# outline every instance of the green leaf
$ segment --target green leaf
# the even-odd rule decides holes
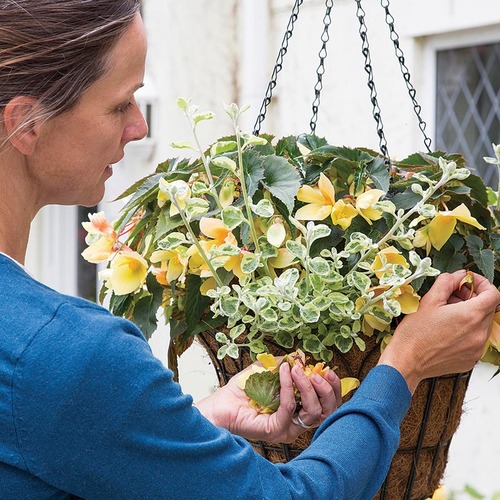
[[[223,209],[221,213],[222,220],[224,225],[227,229],[232,230],[239,226],[245,219],[240,209],[230,206]]]
[[[236,162],[228,157],[224,156],[219,156],[221,157],[212,158],[211,162],[217,167],[221,168],[226,169],[234,173],[236,172],[237,166]]]
[[[307,227],[307,239],[310,245],[317,240],[330,236],[331,228],[324,224],[320,224],[316,225],[310,229],[309,222],[306,227]]]
[[[264,158],[263,165],[265,173],[265,177],[262,182],[272,195],[284,203],[290,214],[294,209],[295,197],[301,184],[301,179],[296,167],[284,158],[274,155],[269,155]]]
[[[281,330],[276,333],[275,338],[275,342],[276,340],[277,344],[285,348],[289,349],[293,348],[294,344],[294,339],[292,335],[286,331],[282,330]]]
[[[490,240],[494,250],[496,253],[500,253],[500,234],[494,233],[492,234],[490,234]]]
[[[251,203],[251,208],[253,212],[257,215],[262,217],[269,218],[273,216],[274,214],[274,208],[272,204],[269,200],[265,199],[261,199],[256,205],[252,204]]]
[[[260,311],[260,316],[266,321],[275,322],[278,320],[278,316],[276,312],[270,307],[268,307],[261,310]]]
[[[195,147],[190,143],[186,141],[181,141],[177,142],[174,142],[170,144],[171,147],[177,149],[191,149],[195,150]]]
[[[269,371],[265,371],[260,373],[254,373],[247,379],[244,391],[249,398],[257,404],[260,412],[267,410],[273,412],[278,409],[280,402],[280,386],[279,373],[277,372],[273,373]]]
[[[256,192],[260,183],[264,178],[264,172],[263,157],[254,150],[250,149],[243,152],[243,168],[246,188],[249,196],[252,198]]]
[[[243,257],[241,261],[241,269],[243,273],[248,274],[252,273],[256,270],[260,263],[260,259],[258,255],[248,253],[243,256]]]
[[[345,353],[349,351],[352,348],[353,344],[353,338],[351,337],[346,337],[339,335],[338,335],[335,340],[335,346],[338,348],[341,353]]]
[[[390,179],[388,166],[385,163],[384,159],[379,157],[375,157],[371,162],[367,164],[366,168],[366,172],[377,188],[383,190],[381,191],[388,192]]]
[[[309,261],[309,265],[311,270],[316,274],[321,276],[325,276],[329,274],[331,268],[330,267],[330,263],[323,258],[321,257],[315,257]]]
[[[162,304],[163,292],[163,288],[157,281],[153,274],[148,274],[146,281],[147,287],[150,293],[137,301],[134,310],[134,321],[148,341],[156,330],[157,326],[157,313]]]
[[[220,306],[222,311],[225,316],[229,317],[235,314],[236,314],[237,311],[240,303],[238,298],[232,297],[222,296],[220,302]]]
[[[255,339],[249,343],[249,347],[252,353],[258,354],[262,353],[266,351],[266,348],[264,344],[261,340]]]
[[[185,234],[178,232],[171,232],[160,241],[158,243],[158,247],[163,250],[172,250],[186,242]]]
[[[488,196],[487,192],[486,187],[482,178],[476,175],[472,174],[465,179],[460,181],[465,185],[471,189],[470,197],[476,200],[481,204],[486,207],[488,206]]]
[[[208,202],[201,198],[192,198],[185,200],[185,207],[184,211],[187,218],[190,222],[193,218],[205,215],[208,211],[210,206]]]
[[[362,292],[366,292],[371,286],[371,281],[369,277],[365,274],[355,271],[348,275],[348,284],[355,287]]]
[[[233,343],[232,343],[227,346],[226,354],[230,357],[234,359],[238,359],[239,355],[239,350],[237,345]]]
[[[193,335],[197,332],[193,331],[199,324],[204,313],[208,306],[210,299],[200,293],[200,288],[202,281],[200,277],[192,274],[187,274],[186,279],[186,288],[187,290],[185,304],[185,313],[184,317],[186,318],[187,326],[185,334],[187,336]]]
[[[464,489],[467,494],[476,499],[480,500],[485,499],[485,496],[480,493],[470,485],[466,485]]]
[[[293,240],[290,240],[286,242],[286,247],[292,254],[293,255],[301,260],[305,259],[307,255],[307,250],[305,246]]]
[[[210,149],[210,155],[213,157],[220,155],[224,153],[236,151],[237,149],[237,145],[236,141],[230,140],[224,141],[219,141],[212,145]]]
[[[157,221],[156,228],[156,239],[161,239],[164,235],[184,224],[181,217],[178,213],[172,217],[169,214],[169,210],[163,209],[160,213]]]
[[[195,124],[197,124],[202,121],[211,120],[215,117],[214,113],[210,111],[206,112],[200,113],[197,113],[192,117]]]
[[[284,157],[295,164],[299,169],[302,169],[304,163],[304,159],[302,154],[297,144],[297,138],[294,136],[289,136],[281,139],[277,142],[275,150],[277,155]]]
[[[300,315],[303,320],[307,323],[315,323],[319,320],[320,316],[320,312],[318,308],[312,303],[306,303],[300,310]]]
[[[324,348],[324,347],[318,337],[314,335],[306,335],[303,340],[303,344],[304,350],[312,354],[321,352]]]
[[[475,263],[483,275],[492,283],[494,279],[494,260],[495,260],[493,251],[489,249],[483,249],[483,241],[478,236],[470,235],[465,238],[469,251],[473,258]]]
[[[191,99],[186,98],[182,97],[178,97],[177,100],[177,104],[179,108],[183,111],[187,111],[190,105]]]

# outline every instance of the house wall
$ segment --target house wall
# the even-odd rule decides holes
[[[169,146],[170,142],[191,139],[190,130],[175,103],[177,96],[191,97],[201,108],[216,111],[217,119],[200,127],[200,137],[203,144],[230,131],[222,109],[222,102],[250,103],[252,107],[245,118],[243,128],[251,129],[256,119],[293,4],[291,0],[145,0],[144,16],[149,38],[149,55],[147,65],[147,83],[142,99],[154,105],[152,137],[146,145],[129,144],[126,157],[115,169],[115,176],[109,181],[105,204],[100,205],[111,214],[116,213],[121,203],[109,203],[126,186],[152,170],[157,163],[178,153]],[[435,50],[500,40],[500,10],[495,0],[393,0],[390,6],[420,104],[429,136],[433,137],[435,98]],[[332,143],[354,146],[362,145],[377,149],[378,143],[364,67],[355,2],[351,0],[336,0],[334,4],[317,131]],[[464,419],[452,445],[446,479],[448,490],[460,491],[468,483],[489,496],[500,489],[500,480],[496,471],[500,441],[497,422],[500,409],[499,379],[489,380],[494,370],[484,365],[476,369],[466,399]],[[277,136],[307,132],[309,128],[324,11],[324,0],[306,0],[303,4],[262,131],[271,131]],[[399,158],[415,150],[423,150],[423,141],[398,65],[379,1],[364,0],[375,83],[390,155]],[[75,293],[75,264],[77,257],[71,237],[75,230],[74,209],[49,207],[42,212],[34,224],[28,266],[36,277],[64,292]],[[209,365],[197,351],[184,357],[181,384],[198,398],[213,389],[214,381]],[[153,349],[164,360],[168,332],[162,330],[153,337]]]

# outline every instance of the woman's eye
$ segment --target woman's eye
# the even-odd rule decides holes
[[[128,110],[133,107],[134,103],[131,101],[128,102],[116,108],[116,112],[120,113],[124,113]]]

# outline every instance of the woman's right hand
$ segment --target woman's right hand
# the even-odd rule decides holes
[[[380,357],[379,364],[386,364],[394,367],[404,376],[412,394],[420,381],[426,378],[471,370],[482,355],[489,334],[496,308],[500,303],[500,292],[484,277],[474,274],[474,294],[469,299],[470,289],[464,287],[460,288],[460,284],[465,275],[465,271],[457,271],[456,273],[440,275],[429,291],[422,299],[418,311],[406,316],[397,328],[392,339]]]

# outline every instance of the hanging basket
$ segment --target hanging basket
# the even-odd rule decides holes
[[[431,496],[438,487],[445,471],[448,452],[452,437],[459,424],[462,412],[462,405],[470,377],[470,373],[427,379],[420,383],[412,399],[411,406],[401,426],[401,440],[385,481],[375,498],[382,500],[423,500]],[[334,367],[339,377],[356,377],[363,380],[370,369],[376,365],[380,354],[380,347],[373,338],[368,338],[365,352],[353,349],[346,354],[335,352],[330,366]],[[215,332],[208,331],[198,335],[198,339],[209,355],[213,363],[221,386],[226,384],[229,379],[248,366],[252,361],[248,352],[241,351],[241,356],[237,359],[226,357],[222,360],[217,359],[217,351],[220,345],[215,338]],[[310,444],[314,431],[307,431],[291,444],[274,444],[263,442],[252,442],[254,449],[273,463],[286,462],[296,457]],[[278,346],[270,346],[276,355],[285,354]]]

